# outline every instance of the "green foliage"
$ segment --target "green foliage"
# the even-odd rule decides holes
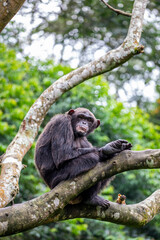
[[[130,20],[130,18],[118,15],[109,9],[99,0],[80,0],[69,0],[67,1],[63,0],[51,1],[41,0],[42,1],[33,0],[21,10],[21,15],[26,17],[30,16],[31,23],[27,29],[25,38],[23,33],[25,26],[20,22],[12,21],[3,31],[0,37],[1,42],[5,42],[14,48],[19,48],[22,52],[26,45],[30,47],[32,41],[46,40],[47,37],[53,38],[53,48],[50,52],[55,54],[56,59],[64,63],[75,63],[78,59],[79,65],[81,65],[93,59],[97,53],[102,54],[111,49],[113,49],[120,45],[126,36]],[[141,84],[145,86],[154,81],[156,84],[155,88],[158,93],[160,92],[159,71],[160,64],[159,57],[159,48],[160,50],[159,37],[160,32],[159,27],[160,1],[152,1],[147,5],[146,17],[141,42],[145,47],[145,53],[137,56],[121,66],[117,71],[113,71],[106,74],[107,80],[115,86],[117,97],[119,97],[122,91],[130,102],[134,102],[139,106],[149,110],[153,107],[148,96],[144,96],[145,92],[143,88],[139,89]],[[110,0],[107,2],[114,7],[131,13],[134,0],[128,0],[127,5],[125,0]],[[57,47],[61,47],[61,54],[57,54]],[[137,87],[132,87],[133,82],[138,82]],[[66,54],[65,52],[69,49],[70,53]]]
[[[101,125],[89,138],[93,145],[97,146],[101,146],[112,140],[119,138],[124,138],[132,142],[134,150],[140,150],[148,148],[160,148],[160,127],[150,122],[148,114],[138,108],[126,108],[123,103],[116,101],[114,96],[110,95],[109,85],[101,75],[80,85],[65,94],[51,108],[40,131],[51,116],[57,113],[66,111],[71,108],[75,108],[81,106],[88,108],[94,113],[97,118],[101,119]],[[18,60],[14,51],[9,49],[0,43],[0,143],[0,154],[4,152],[7,146],[11,141],[15,135],[25,115],[33,103],[42,92],[46,88],[57,79],[71,70],[68,66],[54,65],[54,62],[50,60],[44,62],[26,58],[26,61]],[[39,227],[23,235],[23,239],[56,239],[80,240],[83,239],[89,240],[94,239],[106,240],[113,239],[142,239],[145,232],[149,240],[151,235],[157,239],[155,236],[160,236],[158,221],[147,225],[148,229],[155,229],[149,233],[144,228],[143,234],[139,230],[139,237],[135,238],[138,230],[128,230],[124,227],[92,220],[86,220],[78,219]],[[127,203],[131,203],[142,200],[159,187],[159,183],[160,177],[159,170],[153,170],[143,171],[134,171],[125,173],[118,176],[110,187],[102,193],[108,199],[115,200],[119,192],[127,196]],[[34,144],[25,157],[24,162],[28,167],[22,171],[20,182],[20,192],[16,198],[16,202],[20,202],[30,199],[43,193],[49,190],[45,186],[35,170],[34,163]],[[20,234],[9,239],[22,239]]]
[[[69,72],[70,68],[61,66],[61,65],[54,66],[52,61],[46,61],[45,63],[39,62],[41,61],[35,63],[32,59],[26,59],[25,61],[21,61],[17,59],[15,51],[9,49],[4,45],[0,43],[0,107],[0,155],[5,152],[6,148],[13,138],[18,130],[20,124],[30,107],[45,88],[47,87],[60,76]],[[45,187],[41,186],[37,173],[35,173],[35,168],[33,159],[34,153],[34,144],[31,149],[24,159],[24,163],[28,166],[21,175],[20,182],[20,192],[18,198],[16,198],[16,201],[20,201],[30,199],[35,195],[39,195],[39,191]],[[26,189],[23,192],[22,189]]]

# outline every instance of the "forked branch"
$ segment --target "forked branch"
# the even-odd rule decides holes
[[[149,150],[136,152],[127,150],[129,151],[124,151],[110,160],[99,164],[95,168],[84,174],[72,180],[61,183],[51,191],[37,198],[21,204],[16,204],[10,207],[4,208],[0,210],[0,217],[1,221],[0,226],[0,236],[4,236],[24,231],[43,224],[67,219],[69,218],[82,217],[98,219],[126,225],[142,226],[151,220],[160,210],[160,190],[158,190],[148,198],[139,204],[129,205],[119,205],[115,203],[111,203],[111,207],[106,210],[99,207],[91,207],[84,205],[69,206],[65,207],[71,199],[73,199],[83,191],[90,187],[99,181],[125,171],[136,169],[141,169],[160,168],[160,150]]]

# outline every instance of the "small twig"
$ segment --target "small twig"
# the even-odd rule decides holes
[[[28,165],[22,164],[22,165],[22,170],[28,167],[26,166]]]
[[[105,0],[101,0],[101,2],[103,2],[108,8],[117,13],[118,16],[119,14],[129,17],[133,16],[131,15],[133,14],[122,11],[118,9],[116,9],[111,6],[107,3],[106,4]]]

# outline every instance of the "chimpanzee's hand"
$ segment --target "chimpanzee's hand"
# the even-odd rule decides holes
[[[101,150],[103,154],[107,155],[111,155],[117,153],[119,153],[124,150],[130,150],[132,146],[133,145],[126,140],[121,139],[114,141],[107,144],[103,147],[99,149]]]

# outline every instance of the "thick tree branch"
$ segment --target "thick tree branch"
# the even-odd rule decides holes
[[[127,61],[136,54],[143,52],[143,46],[139,45],[140,38],[142,27],[143,17],[147,1],[148,0],[135,0],[134,7],[128,34],[126,39],[124,43],[116,49],[113,50],[107,53],[103,56],[96,60],[84,66],[79,68],[68,74],[64,76],[54,83],[45,91],[42,94],[32,106],[24,119],[16,136],[8,147],[5,155],[1,164],[2,166],[1,174],[0,179],[0,207],[4,207],[14,198],[17,193],[18,189],[18,182],[21,170],[22,170],[23,166],[21,162],[23,158],[26,153],[30,148],[37,134],[39,127],[51,105],[59,98],[62,94],[71,89],[75,86],[88,79],[106,72],[110,71],[115,68]]]
[[[1,0],[0,3],[0,33],[7,24],[19,10],[25,1],[26,0]]]
[[[83,205],[73,206],[67,205],[60,213],[60,214],[55,217],[52,218],[52,217],[48,219],[48,222],[52,222],[54,221],[70,219],[82,217],[83,218],[89,218],[101,220],[123,225],[139,227],[143,226],[149,222],[154,218],[156,214],[160,212],[160,189],[156,191],[153,194],[143,201],[137,204],[131,205],[121,205],[114,203],[110,203],[110,209],[106,210],[100,207],[87,206]]]
[[[125,171],[136,169],[160,168],[160,150],[149,150],[136,152],[127,150],[123,152],[111,159],[98,164],[95,168],[84,174],[70,181],[63,182],[51,191],[37,198],[21,204],[17,204],[10,207],[7,207],[0,210],[0,217],[1,221],[0,226],[0,236],[8,235],[27,230],[43,224],[64,219],[78,217],[87,217],[110,221],[112,222],[124,224],[133,224],[136,226],[143,225],[151,220],[160,209],[160,199],[159,201],[160,190],[156,191],[153,195],[138,205],[120,206],[117,204],[113,203],[109,209],[105,210],[99,207],[95,208],[91,207],[89,209],[93,210],[93,212],[87,211],[85,206],[79,206],[67,208],[62,210],[70,200],[74,198],[79,194],[99,181]]]
[[[144,14],[148,1],[149,0],[143,0],[137,1],[135,0],[134,3],[132,13],[132,15],[128,32],[127,36],[124,42],[124,43],[131,44],[129,43],[135,44],[135,45],[139,43],[141,37],[143,22]]]

